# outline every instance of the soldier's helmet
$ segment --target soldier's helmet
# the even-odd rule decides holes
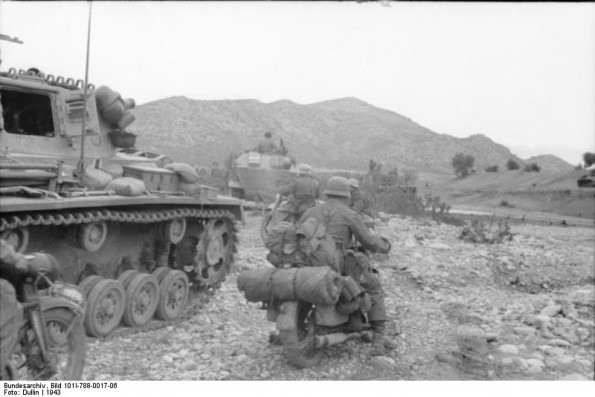
[[[305,164],[300,164],[298,167],[298,173],[301,175],[312,175],[313,171],[312,172],[312,168],[310,165],[303,163]]]
[[[359,189],[359,183],[357,179],[353,178],[349,178],[348,180],[349,186]]]
[[[346,178],[338,176],[334,176],[329,178],[326,184],[325,190],[322,192],[328,196],[335,196],[344,197],[348,198],[351,197],[349,185],[348,181]]]

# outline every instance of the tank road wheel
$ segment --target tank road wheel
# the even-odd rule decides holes
[[[119,276],[117,280],[123,287],[126,290],[132,279],[138,274],[140,274],[138,271],[134,270],[126,270]]]
[[[117,327],[121,321],[124,310],[126,295],[124,289],[120,283],[115,280],[109,279],[103,279],[96,284],[91,290],[88,296],[87,302],[87,309],[84,322],[85,328],[87,332],[90,336],[101,337],[105,337]]]
[[[160,282],[159,289],[159,299],[155,314],[158,319],[167,321],[172,320],[181,315],[187,302],[189,290],[189,280],[184,272],[177,270],[170,270],[163,278]]]
[[[126,302],[122,320],[127,326],[136,327],[144,325],[153,317],[159,300],[159,285],[156,277],[145,273],[136,273],[126,284]]]
[[[14,229],[9,229],[2,232],[0,238],[6,241],[10,245],[11,245],[16,252],[21,253],[25,252],[28,245],[29,239],[29,233],[27,229],[23,228],[16,228]]]
[[[103,245],[106,239],[107,235],[107,226],[105,222],[95,222],[97,223],[82,224],[79,228],[77,237],[80,247],[85,250],[89,252],[94,252],[100,249]]]
[[[173,269],[169,268],[170,267],[160,266],[162,267],[158,267],[153,271],[152,275],[156,277],[159,283],[161,283],[161,282],[166,275]]]
[[[100,281],[104,279],[104,278],[98,275],[92,275],[85,277],[78,285],[78,286],[83,292],[85,296],[89,296],[88,295],[93,287]]]
[[[217,288],[226,277],[232,263],[234,249],[233,228],[231,222],[225,219],[209,220],[206,226],[203,234],[197,246],[196,263],[198,268],[196,278],[200,286]]]

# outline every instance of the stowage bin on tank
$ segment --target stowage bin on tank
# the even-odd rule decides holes
[[[159,155],[149,156],[135,148],[136,135],[126,130],[135,121],[131,110],[136,104],[108,87],[87,86],[87,101],[84,96],[84,83],[80,80],[44,74],[37,69],[0,72],[0,98],[2,114],[0,121],[0,140],[2,147],[0,158],[0,236],[21,252],[42,251],[52,254],[64,267],[60,278],[83,288],[87,302],[85,326],[88,335],[105,337],[121,323],[133,327],[142,326],[154,317],[164,320],[174,319],[182,314],[191,287],[207,290],[217,289],[230,270],[236,248],[236,222],[243,218],[242,201],[217,195],[212,188],[200,185],[198,176],[190,166]],[[83,123],[85,127],[84,140],[82,136]]]

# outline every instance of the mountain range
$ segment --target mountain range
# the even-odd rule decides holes
[[[223,164],[233,152],[239,152],[256,147],[265,131],[271,131],[277,139],[282,139],[285,146],[300,164],[304,162],[318,168],[337,168],[366,171],[370,158],[383,165],[383,170],[398,169],[412,169],[425,172],[452,172],[451,160],[456,153],[470,154],[475,158],[474,168],[480,172],[489,166],[498,165],[500,170],[505,170],[509,158],[521,164],[537,162],[544,171],[561,172],[571,170],[572,165],[550,154],[524,160],[515,155],[506,147],[480,134],[459,138],[434,132],[395,112],[379,108],[355,98],[345,98],[303,105],[288,100],[266,103],[255,100],[195,100],[180,96],[175,96],[140,105],[133,110],[137,120],[130,130],[138,135],[137,147],[142,150],[163,153],[178,161],[198,165],[210,165],[215,161]]]

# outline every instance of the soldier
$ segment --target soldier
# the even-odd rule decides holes
[[[300,219],[299,225],[306,222],[309,218],[313,218],[326,227],[326,231],[334,240],[342,258],[346,249],[351,246],[353,237],[367,250],[373,252],[386,253],[390,251],[391,245],[387,240],[372,233],[363,223],[357,213],[348,207],[350,195],[348,180],[342,177],[331,177],[327,182],[326,187],[323,192],[327,197],[327,201],[323,204],[306,210]],[[397,345],[384,335],[387,318],[384,302],[384,294],[379,279],[370,271],[362,272],[363,280],[360,284],[368,291],[372,301],[372,307],[368,315],[374,336],[373,344],[374,348],[382,351],[386,348],[393,349]]]
[[[5,373],[7,363],[18,342],[18,329],[22,320],[22,307],[16,298],[16,293],[14,288],[11,283],[0,277],[0,379],[8,379]],[[27,269],[27,263],[24,255],[15,252],[12,246],[0,238],[0,267],[2,267],[2,273],[7,272],[13,272],[8,267],[12,267],[22,271]]]
[[[350,202],[350,208],[351,208],[358,213],[364,214],[370,217],[374,218],[374,213],[371,207],[372,204],[368,197],[363,194],[359,187],[359,183],[355,178],[350,178],[348,181],[350,188],[351,199]]]
[[[313,177],[312,167],[307,164],[300,164],[298,167],[298,175],[294,181],[290,184],[281,188],[280,192],[281,196],[292,196],[293,211],[296,221],[300,219],[301,215],[309,208],[314,207],[316,203],[315,201],[319,196],[319,184]]]
[[[264,139],[258,144],[257,151],[262,154],[269,154],[274,153],[278,150],[277,146],[273,140],[272,134],[270,131],[266,131],[264,135]]]

